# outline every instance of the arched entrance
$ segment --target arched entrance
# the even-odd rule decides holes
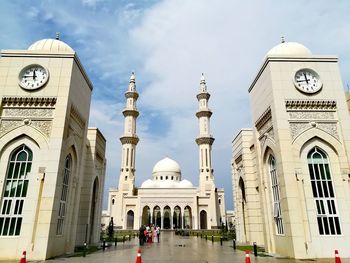
[[[134,229],[134,212],[131,210],[130,209],[127,213],[127,229]]]
[[[245,188],[244,182],[242,178],[243,177],[240,177],[239,182],[239,187],[241,191],[241,207],[242,211],[243,227],[243,233],[244,237],[243,240],[246,241],[246,229],[245,212],[245,201],[246,203]]]
[[[191,207],[187,206],[184,209],[184,227],[187,229],[192,229],[192,216]]]
[[[177,206],[174,208],[173,219],[173,228],[176,229],[180,229],[181,227],[181,210],[179,206]]]
[[[200,213],[200,229],[207,229],[207,212],[204,210],[203,209]]]
[[[164,208],[163,219],[163,229],[170,229],[171,227],[170,216],[171,218],[171,210],[169,206],[167,206]]]
[[[95,242],[94,237],[94,230],[96,229],[95,226],[95,221],[96,223],[95,216],[96,206],[98,194],[98,178],[96,177],[93,184],[92,193],[91,205],[90,212],[90,233],[88,242],[91,243]]]
[[[157,206],[155,208],[154,206],[153,213],[153,218],[152,222],[153,222],[155,226],[159,226],[160,228],[161,224],[161,213],[160,208],[161,207]]]
[[[142,225],[150,225],[151,221],[151,219],[150,208],[147,206],[146,205],[143,209],[142,216]]]

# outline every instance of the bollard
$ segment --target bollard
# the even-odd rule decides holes
[[[125,236],[123,236],[123,244],[125,241]]]
[[[205,237],[206,241],[207,239],[207,234]]]
[[[115,242],[115,246],[117,246],[117,237],[115,237],[114,244]]]
[[[221,236],[220,239],[220,243],[222,247],[223,244],[223,237]]]
[[[131,234],[129,234],[129,242],[131,239]]]
[[[197,233],[197,238],[198,236],[198,231]]]
[[[201,239],[202,237],[202,232],[200,235]]]
[[[86,254],[87,244],[88,243],[84,242],[83,255],[83,257],[86,257]]]
[[[257,246],[256,242],[253,242],[254,256],[257,257]]]
[[[212,238],[211,239],[213,244],[214,240],[214,236],[212,234]]]
[[[236,250],[236,241],[237,240],[233,239],[233,249]]]
[[[103,243],[102,248],[104,252],[106,247],[106,242],[107,241],[103,240]]]

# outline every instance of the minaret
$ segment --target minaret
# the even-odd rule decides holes
[[[199,121],[199,135],[196,140],[196,142],[199,147],[199,158],[200,178],[199,183],[202,194],[207,191],[211,191],[214,186],[215,188],[214,182],[212,164],[212,160],[211,151],[212,145],[215,139],[211,136],[210,131],[210,118],[212,114],[211,110],[208,107],[208,102],[210,95],[207,91],[207,87],[205,79],[202,73],[200,84],[200,89],[199,93],[197,97],[199,104],[199,109],[196,114]]]
[[[136,146],[139,140],[136,134],[136,120],[139,114],[136,107],[136,102],[139,96],[136,90],[135,78],[135,74],[133,72],[130,79],[128,90],[125,94],[126,102],[126,106],[123,111],[123,114],[125,118],[124,123],[124,134],[120,139],[122,146],[121,170],[119,181],[119,191],[132,195],[135,184],[135,158]]]

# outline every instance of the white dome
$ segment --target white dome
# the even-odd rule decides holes
[[[172,172],[181,173],[181,169],[179,164],[175,161],[167,157],[157,162],[154,167],[152,173],[167,172]]]
[[[31,45],[27,50],[38,51],[65,52],[74,52],[74,50],[67,44],[59,40],[53,39],[44,39],[37,41]]]
[[[272,48],[267,54],[267,56],[308,56],[312,55],[311,51],[308,48],[301,44],[296,42],[283,42]]]
[[[182,188],[189,188],[193,187],[193,184],[189,181],[185,179],[183,180],[179,183],[181,189]]]
[[[193,185],[190,181],[186,180],[182,180],[181,182],[177,181],[165,180],[161,181],[153,180],[148,179],[142,183],[140,188],[192,188],[193,186]]]

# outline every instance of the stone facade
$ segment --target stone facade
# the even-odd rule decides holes
[[[265,247],[268,252],[294,258],[329,258],[334,256],[334,250],[339,249],[343,257],[350,257],[350,252],[347,245],[350,241],[350,205],[349,178],[350,120],[339,69],[337,57],[313,55],[308,49],[297,43],[287,43],[283,42],[271,50],[266,56],[263,64],[249,89],[254,129],[242,130],[233,141],[232,174],[233,178],[237,236],[239,242],[255,242]],[[295,77],[297,72],[302,72],[300,80]],[[314,76],[308,72],[317,72]]]
[[[35,43],[27,50],[2,50],[0,64],[0,198],[0,259],[18,259],[23,251],[27,251],[27,260],[41,260],[64,254],[73,252],[76,245],[82,245],[84,241],[95,242],[99,241],[99,229],[105,165],[105,140],[97,128],[87,128],[89,115],[92,85],[76,53],[66,44],[60,40],[46,39]],[[44,70],[47,75],[40,75]],[[47,77],[46,82],[40,79]],[[28,83],[27,87],[21,84]]]

